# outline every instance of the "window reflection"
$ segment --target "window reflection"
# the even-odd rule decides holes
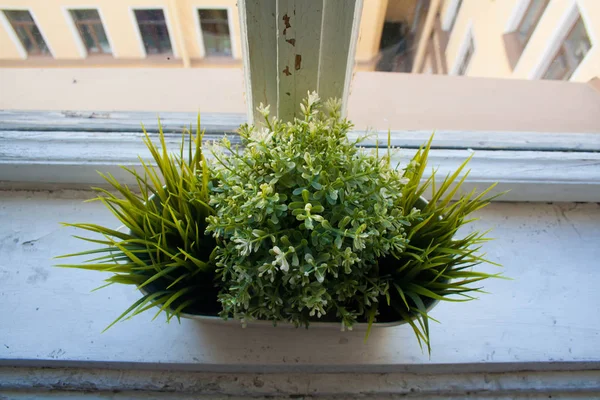
[[[38,27],[34,21],[30,12],[25,10],[5,10],[4,13],[26,51],[28,55],[51,55],[45,41]]]
[[[140,33],[145,47],[146,54],[171,54],[173,53],[169,34],[163,10],[157,9],[151,9],[147,10],[135,10],[135,14],[139,28]]]

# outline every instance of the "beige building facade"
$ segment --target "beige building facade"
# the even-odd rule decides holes
[[[411,72],[443,73],[479,77],[529,79],[556,79],[586,82],[600,75],[600,0],[449,0],[441,1],[431,0],[427,18],[431,23],[421,37],[426,39],[419,42],[416,52],[421,51],[422,58],[416,57]],[[445,60],[445,65],[440,65],[440,60]],[[431,43],[442,43],[437,46]]]
[[[241,51],[239,17],[235,0],[98,0],[94,1],[78,0],[0,0],[0,48],[0,65],[25,67],[30,66],[116,66],[120,67],[135,66],[156,66],[165,67],[200,66],[208,60],[213,67],[241,66]],[[110,47],[108,54],[91,54],[88,50],[71,12],[80,9],[96,10]],[[11,22],[9,15],[12,10],[28,11],[40,32],[50,54],[30,55],[22,43]],[[229,36],[227,54],[212,56],[207,54],[207,35],[214,33],[203,29],[201,10],[219,10],[223,19],[212,26],[221,25],[219,34]],[[153,31],[144,32],[135,13],[147,10],[160,13],[165,22],[160,26],[158,21],[148,21],[156,27],[161,38],[167,37],[170,44],[170,51],[150,53],[144,44],[148,39],[144,34],[152,36]]]
[[[373,70],[526,79],[554,79],[586,81],[600,75],[600,0],[365,0],[361,17],[360,34],[356,52],[357,70]],[[0,0],[0,67],[212,67],[241,67],[242,55],[238,7],[234,0]],[[527,41],[522,42],[524,31]]]

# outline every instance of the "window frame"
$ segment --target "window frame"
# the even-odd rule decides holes
[[[451,35],[452,31],[457,19],[461,9],[463,5],[463,0],[448,0],[452,2],[448,6],[442,20],[442,29],[447,32]]]
[[[555,28],[554,32],[540,56],[536,64],[531,70],[528,75],[528,79],[533,80],[541,79],[548,69],[552,61],[554,60],[566,38],[577,21],[579,17],[581,17],[589,37],[591,45],[590,50],[575,69],[568,81],[571,81],[575,79],[580,68],[585,64],[593,50],[598,44],[594,40],[595,36],[591,29],[591,25],[588,21],[588,14],[582,2],[578,0],[572,0],[570,5],[561,17]]]
[[[462,39],[461,44],[457,52],[457,55],[454,60],[453,65],[448,75],[461,76],[467,76],[468,72],[471,67],[473,58],[477,52],[477,47],[475,43],[475,39],[473,26],[473,22],[474,21],[470,20],[467,26],[466,32]],[[468,63],[463,73],[459,74],[460,67],[468,53],[469,49],[471,43],[472,43],[473,51],[470,56]]]
[[[503,197],[502,201],[600,201],[600,157],[597,133],[559,133],[529,132],[438,131],[431,155],[431,165],[456,166],[476,149],[472,167],[474,172],[466,181],[468,187],[483,186],[499,180],[499,189],[526,187],[525,191],[516,191]],[[140,140],[139,121],[155,121],[156,113],[152,111],[146,118],[129,112],[107,114],[121,114],[120,121],[127,120],[127,129],[119,122],[105,118],[100,110],[87,116],[80,112],[55,113],[22,112],[21,121],[27,121],[28,126],[19,127],[7,113],[0,111],[0,180],[8,181],[8,187],[25,184],[32,188],[43,188],[49,186],[86,188],[99,182],[96,170],[118,173],[118,164],[139,167],[135,155],[143,153],[143,144]],[[335,59],[344,62],[333,67],[329,63],[326,69],[317,68],[320,77],[345,68],[346,74],[338,74],[341,96],[347,103],[349,82],[353,72],[353,48],[356,44],[360,14],[359,10],[343,16],[353,25],[341,34],[337,28],[322,37],[321,48],[339,44],[350,35],[351,42],[343,54]],[[404,153],[403,160],[429,137],[430,131],[397,130],[392,133],[392,145],[413,149]],[[256,21],[257,16],[270,20],[271,14],[260,14],[264,5],[240,0],[240,18],[262,24],[264,20]],[[251,121],[254,108],[261,100],[262,87],[254,87],[261,80],[254,76],[246,81],[251,83],[246,92],[250,112],[247,116]],[[269,67],[259,59],[250,60],[248,56],[248,42],[252,37],[243,36],[242,46],[247,74],[249,64],[263,68]],[[132,22],[137,25],[133,9],[163,9],[174,52],[177,51],[177,42],[170,26],[169,11],[162,7],[131,8]],[[474,45],[473,57],[478,52],[471,20],[463,44],[472,38]],[[175,123],[173,133],[182,131],[181,113],[177,113],[180,120]],[[332,8],[329,14],[340,20],[339,9]],[[281,39],[273,34],[272,42],[264,43],[265,48]],[[180,138],[175,133],[169,140],[178,145]],[[184,118],[188,123],[195,118],[195,113]],[[378,133],[380,138],[387,137],[387,131]],[[207,115],[203,114],[202,122],[206,127]],[[246,22],[241,22],[241,30],[247,29]],[[272,62],[276,65],[277,58],[267,57]],[[379,146],[385,146],[386,140],[380,140]],[[327,29],[329,24],[323,23],[321,29]],[[93,121],[95,128],[85,127]],[[216,124],[218,129],[223,126],[221,122]],[[363,133],[354,131],[351,136]],[[369,147],[375,147],[372,140]]]
[[[224,58],[239,59],[240,57],[237,50],[237,44],[234,33],[234,28],[232,20],[233,10],[231,6],[213,5],[209,4],[204,6],[193,5],[192,7],[194,18],[194,22],[198,47],[200,56],[201,59]],[[199,13],[200,10],[225,10],[227,13],[227,18],[231,47],[231,57],[223,56],[207,56],[206,49],[204,42],[204,37],[201,25],[201,21]]]
[[[173,58],[179,58],[178,44],[174,37],[175,32],[171,24],[171,20],[168,8],[166,5],[157,5],[153,6],[149,5],[143,6],[129,6],[130,14],[136,35],[138,39],[140,51],[143,58],[156,57],[162,57],[167,53],[153,54],[147,54],[141,30],[136,16],[134,11],[141,10],[139,11],[148,10],[162,10],[165,19],[165,23],[171,47]]]
[[[583,27],[589,42],[590,42],[590,49],[586,53],[582,59],[572,71],[566,71],[571,73],[566,80],[570,80],[576,71],[583,62],[585,58],[592,48],[592,42],[588,31],[584,21],[581,15],[580,15],[573,24],[562,41],[555,54],[552,58],[546,69],[542,75],[542,79],[549,79],[545,77],[554,62],[560,55],[562,53],[566,55],[566,48],[565,44],[568,37],[572,34],[580,20],[583,25]],[[566,79],[561,78],[560,80],[564,80]]]
[[[525,21],[525,17],[533,5],[534,0],[530,0],[522,15],[519,22],[514,30],[517,39],[521,48],[521,54],[523,53],[529,43],[531,38],[535,32],[551,0],[542,0],[546,3],[541,9],[537,17],[524,42],[521,42],[519,35],[519,31]]]
[[[111,35],[107,28],[101,7],[99,6],[63,6],[62,10],[70,30],[74,38],[81,58],[84,59],[90,57],[109,57],[118,58],[115,49]],[[81,35],[77,27],[77,25],[70,11],[85,10],[92,10],[92,9],[97,11],[109,45],[112,53],[107,53],[103,52],[99,53],[89,53]]]
[[[11,40],[16,47],[22,59],[35,58],[45,58],[49,57],[55,59],[55,53],[36,16],[31,7],[9,6],[0,5],[0,24],[2,24],[8,33]],[[32,19],[40,33],[48,49],[49,53],[48,55],[29,54],[25,47],[18,36],[4,11],[28,11]]]

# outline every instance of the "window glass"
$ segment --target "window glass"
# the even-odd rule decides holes
[[[526,45],[542,16],[545,9],[548,4],[548,0],[531,0],[529,5],[517,30],[519,40],[522,46]]]
[[[99,14],[97,10],[89,9],[84,10],[71,10],[70,12],[83,42],[87,50],[88,54],[97,54],[101,53],[110,54],[111,52],[110,46]]]
[[[144,44],[145,50],[148,55],[157,54],[165,54],[169,55],[173,53],[169,34],[163,10],[155,9],[157,10],[135,10],[135,13],[141,36]]]
[[[231,43],[231,38],[229,28],[228,10],[209,9],[211,10],[198,10],[205,51],[206,56],[232,56]]]
[[[455,9],[448,31],[450,31],[451,32],[454,25],[458,16],[463,0],[458,0]]]
[[[571,79],[575,70],[590,52],[600,52],[599,48],[593,46],[586,23],[600,27],[600,19],[591,14],[584,18],[573,19],[573,4],[568,2],[543,0],[529,0],[525,10],[519,10],[523,3],[519,1],[442,0],[438,2],[423,0],[390,0],[372,2],[370,7],[363,10],[356,56],[356,71],[361,72],[376,71],[421,74],[449,75],[453,74],[477,77],[521,79]],[[586,69],[583,75],[577,76],[577,80],[587,82],[600,74],[600,67]],[[552,17],[541,19],[545,13],[550,13]],[[534,31],[538,32],[533,43],[531,38]],[[525,53],[521,52],[526,43],[529,50]],[[562,37],[557,37],[556,32],[566,32]],[[508,33],[515,39],[506,40]],[[586,5],[589,0],[583,0]]]
[[[35,23],[29,11],[23,10],[5,10],[4,12],[21,43],[29,55],[49,55],[50,53],[45,41],[39,29]]]
[[[468,44],[465,52],[459,66],[457,73],[457,75],[465,75],[465,72],[466,73],[472,58],[474,51],[475,51],[473,39],[471,35],[469,35]]]
[[[565,39],[544,75],[544,79],[564,80],[568,80],[572,75],[587,54],[591,48],[590,40],[583,21],[580,16]]]

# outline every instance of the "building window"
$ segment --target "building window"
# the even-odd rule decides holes
[[[465,75],[466,72],[470,64],[474,51],[474,42],[472,34],[470,34],[468,40],[467,47],[463,54],[457,69],[457,75]]]
[[[40,31],[28,10],[5,10],[4,13],[23,46],[29,55],[50,55],[49,49]]]
[[[232,57],[232,52],[231,37],[229,27],[228,13],[227,10],[211,9],[199,9],[198,13],[202,34],[206,57],[217,56],[221,56]]]
[[[111,54],[111,48],[99,15],[98,11],[93,9],[87,9],[83,10],[70,10],[70,13],[76,26],[82,40],[87,50],[88,54]]]
[[[542,79],[564,80],[568,80],[582,61],[591,48],[591,44],[589,36],[581,16],[579,17],[567,35],[545,73]]]
[[[150,9],[146,10],[135,10],[135,14],[142,40],[145,48],[146,54],[173,54],[170,38],[163,10],[159,9]]]
[[[462,4],[463,0],[457,0],[455,5],[453,14],[451,19],[450,24],[447,30],[447,31],[451,32],[455,23]]]
[[[531,1],[516,31],[518,39],[523,49],[526,46],[543,14],[550,0],[531,0]]]

